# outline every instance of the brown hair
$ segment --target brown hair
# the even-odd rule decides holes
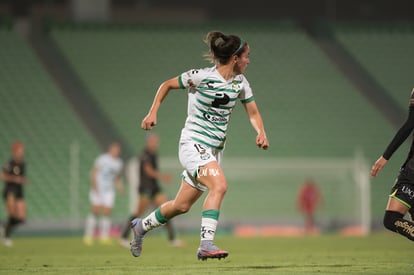
[[[244,52],[244,48],[248,44],[242,40],[239,36],[233,35],[226,35],[219,31],[211,31],[205,37],[204,41],[209,47],[209,51],[203,56],[212,63],[227,64],[230,58],[234,55],[240,56]]]

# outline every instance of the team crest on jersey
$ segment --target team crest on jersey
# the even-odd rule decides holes
[[[20,175],[21,171],[19,167],[18,166],[14,166],[13,169],[13,173],[16,175]]]
[[[212,156],[204,150],[205,151],[201,151],[200,153],[200,157],[202,160],[206,160],[210,158]]]
[[[234,80],[232,83],[232,89],[237,91],[241,90],[241,83],[238,81]]]

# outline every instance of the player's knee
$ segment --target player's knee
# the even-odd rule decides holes
[[[403,218],[404,216],[404,215],[398,212],[394,211],[388,211],[388,209],[385,213],[383,221],[384,226],[388,229],[395,232],[397,230],[396,227],[395,222],[398,220]]]
[[[212,191],[219,194],[224,195],[227,191],[228,187],[226,182],[224,181],[216,184],[214,184],[214,188],[209,190],[211,191],[210,192]]]
[[[175,207],[176,213],[180,214],[184,214],[188,212],[191,208],[192,205],[189,203],[181,203],[177,205],[175,205]]]

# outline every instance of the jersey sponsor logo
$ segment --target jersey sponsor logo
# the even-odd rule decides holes
[[[200,169],[196,171],[197,177],[198,178],[209,176],[211,176],[216,177],[220,175],[220,173],[219,169],[215,168],[200,168]]]
[[[403,186],[401,190],[401,191],[406,194],[411,198],[409,199],[414,199],[414,191],[407,187],[408,186]]]
[[[207,120],[214,123],[215,122],[226,122],[228,121],[227,118],[219,116],[213,116],[207,113],[203,113],[203,117]]]
[[[399,227],[403,229],[403,231],[407,232],[409,234],[413,237],[414,237],[414,226],[411,225],[407,222],[409,221],[402,222],[404,221],[398,220],[396,221],[395,221],[394,225],[397,227]]]
[[[227,94],[221,93],[216,93],[216,96],[213,102],[212,101],[212,106],[218,108],[221,106],[219,105],[225,105],[229,103],[230,102],[230,98]]]

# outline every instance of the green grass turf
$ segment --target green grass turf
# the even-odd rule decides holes
[[[80,238],[70,237],[19,237],[14,239],[14,248],[0,246],[0,274],[414,274],[414,244],[408,240],[395,234],[389,233],[381,233],[365,237],[344,237],[333,235],[314,237],[266,238],[238,238],[230,236],[217,236],[216,241],[219,246],[228,249],[230,253],[229,257],[223,260],[217,260],[197,261],[195,254],[198,243],[198,237],[194,235],[182,238],[187,244],[182,248],[174,248],[169,246],[164,235],[160,234],[149,235],[145,240],[143,254],[138,259],[131,256],[128,249],[116,245],[112,246],[104,246],[97,244],[91,247],[84,246]]]

